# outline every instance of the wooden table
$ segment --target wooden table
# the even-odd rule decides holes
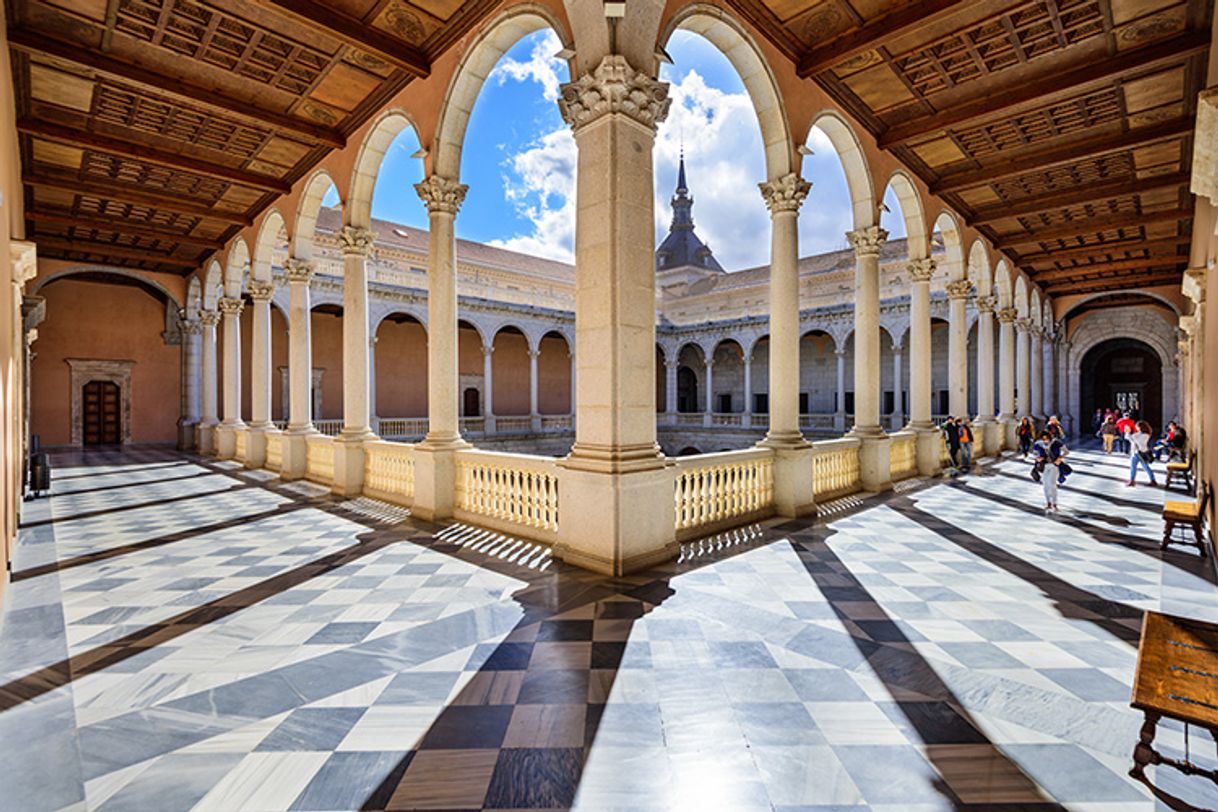
[[[1218,741],[1218,625],[1146,611],[1144,618],[1131,705],[1146,715],[1133,756],[1135,764],[1129,775],[1142,780],[1146,764],[1166,764],[1188,775],[1200,775],[1218,784],[1218,771],[1201,768],[1186,759],[1167,758],[1152,748],[1158,721],[1164,716],[1205,729]]]

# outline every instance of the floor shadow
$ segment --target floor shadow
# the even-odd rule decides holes
[[[91,488],[56,490],[49,495],[51,499],[77,496],[137,487],[152,484],[158,484],[214,476],[216,472],[209,470],[188,473],[182,476],[166,477],[159,477],[153,480],[144,480]],[[54,479],[57,484],[63,481],[63,477]]]
[[[893,721],[911,731],[925,745],[924,754],[940,775],[931,780],[933,788],[957,810],[999,809],[1060,810],[1065,808],[1046,796],[1041,788],[983,734],[961,701],[914,646],[907,632],[895,621],[827,543],[836,532],[822,524],[803,536],[811,541],[788,539],[794,552],[848,634],[851,642],[895,700],[889,716],[899,715]],[[1003,788],[1004,797],[1019,796],[1019,802],[1008,804],[980,804],[960,797],[945,778],[959,777],[961,786],[974,783],[965,774],[974,775],[982,771]],[[940,745],[990,745],[990,759],[982,765],[963,766],[958,759],[948,756]],[[813,627],[810,631],[822,639],[818,648],[834,645],[826,638],[833,633]]]
[[[197,499],[220,495],[226,495],[253,487],[250,482],[241,482],[221,489],[199,493],[186,494],[108,508],[69,515],[61,515],[30,522],[24,522],[19,525],[19,529],[27,529],[45,525],[58,524],[88,519],[152,507],[160,507]]]

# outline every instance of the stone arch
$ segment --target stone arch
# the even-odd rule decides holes
[[[921,259],[929,256],[929,244],[923,204],[915,186],[904,170],[898,169],[891,176],[885,188],[892,188],[899,204],[906,227],[907,255],[908,259]]]
[[[944,254],[940,264],[945,271],[949,282],[964,279],[967,271],[965,261],[962,231],[956,215],[950,211],[945,209],[939,214],[934,223],[933,229],[938,229],[942,237]]]
[[[310,260],[313,254],[316,225],[323,200],[331,187],[337,189],[337,185],[326,169],[318,169],[305,183],[297,210],[295,226],[290,233],[291,256],[303,260]]]
[[[486,348],[492,346],[487,336],[493,336],[495,331],[489,331],[479,322],[466,318],[461,318],[458,322],[458,330],[464,328],[473,330],[478,337],[481,347]]]
[[[272,208],[264,216],[257,232],[255,239],[251,270],[252,279],[266,282],[272,279],[273,253],[283,245],[279,236],[287,233],[286,222],[279,210]]]
[[[202,306],[202,287],[197,274],[191,276],[188,283],[185,304],[184,306],[185,312],[189,318],[194,318],[197,312]]]
[[[407,128],[413,129],[417,136],[418,130],[407,113],[399,108],[392,108],[382,112],[368,131],[360,147],[353,171],[349,195],[343,223],[362,228],[370,228],[372,220],[372,198],[378,175],[385,155],[390,145],[397,136]]]
[[[217,300],[220,294],[223,274],[221,266],[218,260],[212,259],[207,267],[203,282],[202,309],[215,310],[217,306]]]
[[[993,294],[993,276],[991,270],[989,254],[983,241],[977,237],[970,247],[968,258],[968,278],[973,281],[978,296],[988,296]]]
[[[164,297],[167,302],[177,308],[181,308],[183,304],[178,295],[173,293],[160,282],[153,278],[148,277],[136,271],[108,266],[104,267],[79,266],[37,277],[30,289],[30,295],[36,295],[44,287],[54,281],[74,276],[102,273],[111,276],[122,276],[139,282],[142,286],[155,289]],[[198,282],[192,277],[194,284],[194,291],[197,297],[199,293]],[[190,306],[189,285],[186,306]]]
[[[538,368],[538,413],[544,415],[563,415],[573,413],[573,401],[571,396],[572,372],[571,359],[573,355],[572,344],[561,330],[552,328],[544,330],[537,338]],[[564,352],[559,352],[556,341],[561,341]]]
[[[381,305],[370,317],[370,335],[375,336],[378,329],[385,320],[397,315],[406,316],[418,323],[427,333],[427,324],[425,307],[407,306],[398,303],[388,302]]]
[[[814,117],[811,127],[820,129],[831,142],[842,164],[852,201],[853,227],[859,229],[878,225],[878,209],[870,171],[860,143],[852,127],[835,111],[827,110]]]
[[[240,296],[250,264],[250,255],[248,245],[243,237],[238,237],[231,246],[228,252],[223,276],[225,294],[230,297]]]
[[[1034,287],[1030,287],[1029,292],[1029,300],[1028,317],[1031,321],[1033,327],[1037,328],[1041,326],[1042,319],[1041,302],[1040,294],[1038,289]]]
[[[1006,308],[1013,307],[1013,295],[1010,266],[1005,258],[1001,258],[995,266],[994,277],[995,294],[998,299],[999,308]]]
[[[751,341],[748,342],[746,349],[748,358],[755,358],[755,354],[758,347],[762,341],[768,341],[770,337],[768,332],[764,332],[753,336]],[[746,345],[742,342],[741,342],[742,346]]]
[[[527,329],[523,323],[509,318],[495,323],[492,330],[488,330],[492,343],[500,333],[507,329],[514,329],[524,336],[528,349],[531,353],[537,351],[541,336],[536,329]]]
[[[775,77],[756,42],[730,13],[723,9],[704,3],[694,3],[684,8],[674,16],[660,39],[660,46],[665,46],[674,31],[681,29],[700,35],[717,47],[732,65],[743,82],[759,122],[765,155],[767,178],[773,181],[794,171],[793,157],[794,153],[788,120]]]
[[[1147,290],[1120,291],[1123,294],[1144,297],[1153,301],[1146,304],[1152,303],[1162,305],[1168,308],[1177,316],[1182,315],[1175,303],[1161,294]],[[1111,291],[1102,291],[1086,295],[1071,305],[1057,320],[1066,321],[1080,308],[1098,299],[1113,295]]]
[[[486,26],[467,49],[455,71],[445,96],[431,149],[432,159],[431,170],[435,175],[454,180],[460,179],[461,155],[468,122],[486,79],[504,54],[523,37],[547,27],[555,31],[564,47],[570,47],[571,39],[562,23],[549,9],[537,4],[526,3],[507,10]]]
[[[1020,318],[1027,318],[1029,314],[1029,304],[1027,283],[1025,277],[1021,274],[1016,273],[1015,277],[1013,293],[1013,305],[1016,309],[1017,313]]]

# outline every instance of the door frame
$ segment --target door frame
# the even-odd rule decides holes
[[[130,444],[131,414],[131,375],[135,360],[88,359],[68,358],[66,362],[70,369],[70,395],[71,445],[78,447],[83,447],[83,387],[91,381],[108,381],[118,385],[120,396],[120,445]]]

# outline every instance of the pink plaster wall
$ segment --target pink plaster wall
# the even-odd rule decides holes
[[[417,321],[395,323],[387,320],[382,322],[377,331],[376,356],[376,413],[383,417],[424,417],[428,415],[427,342],[425,330]]]

